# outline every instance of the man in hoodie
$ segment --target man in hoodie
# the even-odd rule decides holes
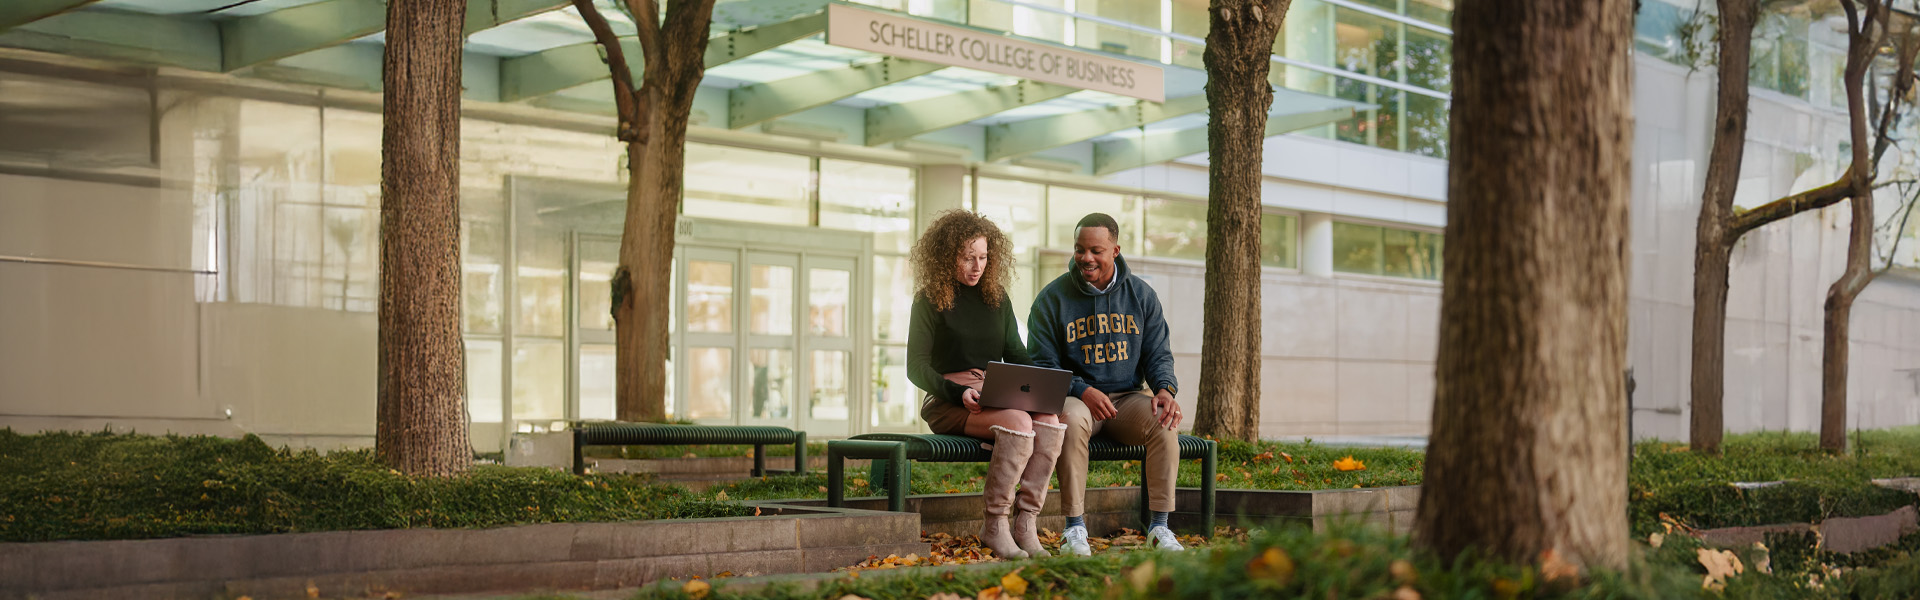
[[[1151,545],[1168,550],[1184,550],[1166,524],[1174,506],[1174,487],[1178,464],[1178,427],[1183,417],[1175,397],[1177,385],[1162,308],[1153,289],[1132,274],[1119,254],[1117,221],[1105,214],[1093,213],[1078,221],[1075,231],[1074,260],[1069,271],[1050,282],[1035,298],[1029,318],[1029,351],[1035,365],[1070,370],[1074,375],[1062,416],[1068,429],[1056,469],[1068,525],[1062,536],[1062,550],[1069,555],[1090,555],[1084,517],[1090,436],[1103,433],[1122,444],[1146,446],[1146,458],[1142,466],[1147,479],[1152,520],[1147,533]]]

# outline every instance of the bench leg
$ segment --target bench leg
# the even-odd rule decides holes
[[[828,506],[836,509],[844,506],[844,458],[840,449],[829,443],[827,454],[827,468]]]
[[[1202,464],[1201,506],[1202,518],[1205,529],[1203,535],[1210,537],[1214,535],[1216,514],[1216,495],[1217,443],[1209,440],[1206,447],[1206,452]]]
[[[1138,510],[1141,527],[1143,533],[1149,528],[1151,523],[1150,499],[1148,481],[1143,467],[1139,487]]]
[[[752,472],[752,476],[757,477],[764,477],[766,474],[765,466],[766,462],[765,457],[765,445],[756,444],[754,447],[754,464]]]
[[[910,464],[906,458],[906,446],[903,442],[892,447],[892,456],[889,460],[890,471],[888,480],[889,511],[896,512],[905,512],[905,497],[909,489]]]
[[[795,456],[794,475],[799,476],[804,476],[808,472],[807,461],[807,437],[805,432],[798,432],[794,455]]]
[[[584,475],[585,469],[583,450],[584,442],[584,429],[576,427],[573,431],[573,446],[572,450],[573,466],[573,473],[577,475]]]

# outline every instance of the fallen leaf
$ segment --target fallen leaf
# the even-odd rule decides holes
[[[1410,587],[1404,585],[1396,589],[1392,597],[1393,600],[1421,600],[1422,596],[1416,591]]]
[[[1418,577],[1417,571],[1410,561],[1403,559],[1395,559],[1390,565],[1389,572],[1396,582],[1403,584],[1410,584],[1415,582]]]
[[[1704,548],[1696,549],[1697,560],[1706,568],[1707,573],[1703,578],[1702,587],[1706,589],[1719,589],[1724,586],[1726,579],[1733,576],[1744,572],[1744,567],[1739,559],[1730,551],[1723,550],[1717,551]]]
[[[1660,548],[1663,544],[1665,535],[1659,532],[1655,532],[1650,534],[1648,539],[1649,543],[1652,548]]]
[[[720,501],[724,501],[728,500],[728,496],[724,490],[722,490],[716,494],[715,500]]]
[[[757,516],[761,516],[762,512],[760,507],[755,507],[754,511],[755,509],[754,515]]]
[[[690,581],[683,585],[683,592],[696,600],[704,599],[711,592],[711,585],[702,580],[695,579]]]
[[[1522,589],[1518,582],[1501,578],[1493,581],[1492,586],[1495,597],[1501,600],[1511,600],[1517,597]]]
[[[1248,577],[1255,580],[1267,581],[1279,586],[1285,586],[1290,580],[1296,568],[1293,560],[1282,550],[1277,547],[1269,547],[1259,556],[1250,561],[1246,567]]]
[[[1541,559],[1540,571],[1544,580],[1550,582],[1558,580],[1563,578],[1577,580],[1580,573],[1580,567],[1561,558],[1555,549],[1550,548],[1542,552]]]
[[[842,596],[837,600],[870,600],[864,597],[852,594],[847,594]]]
[[[1216,481],[1224,482],[1228,480],[1228,475],[1224,473],[1217,473],[1216,476]]]
[[[319,598],[320,594],[320,591],[316,584],[311,580],[307,580],[305,587],[305,592],[309,598]]]
[[[1253,457],[1253,460],[1257,462],[1259,461],[1270,460],[1275,457],[1273,451],[1268,451],[1257,455]]]
[[[996,600],[1001,597],[1001,593],[1002,589],[998,586],[994,586],[986,589],[980,590],[976,597],[976,600]]]
[[[827,493],[828,491],[827,487],[825,486],[818,486],[818,491],[822,493]]]
[[[929,597],[925,600],[965,600],[965,598],[956,594],[948,592],[943,592]]]
[[[1344,458],[1334,461],[1335,468],[1340,471],[1354,471],[1367,469],[1364,462],[1355,459],[1350,455]]]
[[[1285,452],[1281,452],[1280,455],[1283,458],[1289,463],[1292,463],[1296,460],[1291,455]]]
[[[1020,569],[1016,569],[1003,576],[1000,580],[1002,590],[1009,595],[1020,596],[1026,593],[1028,582],[1019,576]]]

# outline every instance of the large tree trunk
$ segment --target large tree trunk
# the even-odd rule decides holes
[[[1289,4],[1288,0],[1215,0],[1210,12],[1211,28],[1203,57],[1208,75],[1210,188],[1208,204],[1204,318],[1201,378],[1196,406],[1195,432],[1220,439],[1257,440],[1260,431],[1261,269],[1260,261],[1262,150],[1273,93],[1268,79],[1273,43]]]
[[[1841,277],[1830,286],[1824,304],[1825,316],[1823,342],[1822,391],[1820,438],[1821,448],[1832,453],[1842,453],[1847,447],[1846,430],[1851,309],[1856,298],[1875,277],[1870,264],[1874,225],[1873,195],[1870,191],[1856,195],[1850,202],[1852,215],[1847,256],[1847,266]]]
[[[1731,233],[1733,200],[1739,180],[1748,117],[1751,38],[1757,11],[1756,0],[1719,0],[1718,96],[1713,144],[1708,164],[1703,199],[1696,230],[1692,346],[1690,443],[1697,452],[1718,453],[1723,433],[1723,414],[1725,331],[1731,249],[1737,238]]]
[[[388,6],[388,23],[383,65],[383,116],[380,291],[378,347],[379,365],[376,452],[387,465],[410,475],[448,475],[464,470],[472,460],[465,400],[464,351],[460,319],[461,293],[459,243],[459,166],[461,67],[466,0],[393,0]]]
[[[1434,424],[1414,534],[1417,541],[1449,559],[1470,548],[1510,561],[1539,561],[1547,552],[1575,564],[1624,569],[1628,554],[1624,425],[1628,213],[1631,152],[1632,1],[1538,2],[1531,0],[1461,0],[1455,13],[1454,78],[1448,220]]]

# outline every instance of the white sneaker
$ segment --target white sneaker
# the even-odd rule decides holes
[[[1179,543],[1175,535],[1166,527],[1155,526],[1148,531],[1149,546],[1168,551],[1184,551],[1184,547]]]
[[[1091,556],[1090,547],[1088,541],[1088,530],[1083,526],[1073,526],[1068,528],[1062,533],[1060,551],[1064,554],[1076,556]]]

